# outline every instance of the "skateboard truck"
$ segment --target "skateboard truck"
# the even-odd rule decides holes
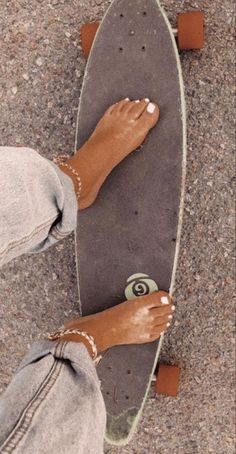
[[[171,29],[177,41],[178,46],[179,50],[201,50],[204,46],[204,13],[201,11],[189,11],[191,12],[179,13],[177,20],[177,28]],[[86,23],[82,25],[80,30],[81,46],[84,54],[86,58],[88,58],[95,36],[100,25],[100,22],[92,22],[90,23]]]

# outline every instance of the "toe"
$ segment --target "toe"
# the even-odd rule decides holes
[[[169,327],[172,322],[173,317],[170,313],[169,315],[167,315],[160,317],[155,317],[153,321],[153,326],[168,325]],[[169,318],[170,317],[172,318]]]
[[[123,111],[131,102],[129,99],[130,98],[126,98],[122,100],[114,105],[114,107],[112,111],[112,113],[119,113]]]
[[[169,329],[170,325],[170,323],[168,322],[160,325],[154,326],[150,334],[150,340],[155,340],[157,339]]]
[[[139,125],[139,127],[143,127],[147,129],[148,130],[154,127],[156,124],[159,118],[160,111],[158,105],[152,102],[150,102],[145,109],[137,121],[137,122]]]
[[[157,325],[153,328],[153,331],[156,331],[161,332],[161,333],[166,331],[170,328],[171,324],[169,321],[167,322],[165,322],[161,324]]]
[[[120,110],[121,106],[122,106],[128,102],[129,100],[129,98],[127,98],[122,100],[118,102],[117,102],[112,105],[106,110],[106,114],[111,114]]]
[[[130,116],[132,116],[133,119],[137,120],[143,113],[146,109],[148,104],[149,104],[149,98],[148,100],[147,98],[140,101],[139,100],[135,101],[129,107],[128,112]]]
[[[135,101],[129,101],[129,102],[123,105],[122,108],[122,113],[129,114],[132,109],[138,104],[140,104]]]
[[[137,301],[140,305],[144,305],[145,304],[150,309],[159,308],[157,307],[165,308],[171,305],[172,303],[172,299],[170,295],[167,292],[163,291],[155,291],[154,293],[138,298]]]
[[[150,315],[153,317],[162,319],[164,317],[173,316],[173,312],[172,305],[168,305],[168,306],[153,308],[150,309]]]

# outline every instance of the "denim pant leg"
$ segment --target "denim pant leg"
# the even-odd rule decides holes
[[[102,454],[106,420],[105,408],[95,367],[84,345],[72,342],[62,343],[45,341],[34,344],[17,371],[7,389],[0,398],[0,453],[33,454]],[[13,258],[25,253],[40,252],[67,235],[75,228],[77,216],[77,202],[71,180],[51,162],[43,158],[34,151],[26,148],[0,147],[0,265],[5,264]]]
[[[0,266],[20,255],[30,253],[43,251],[58,240],[62,239],[75,229],[77,220],[77,202],[73,186],[72,180],[52,162],[42,157],[32,149],[8,147],[0,147]]]

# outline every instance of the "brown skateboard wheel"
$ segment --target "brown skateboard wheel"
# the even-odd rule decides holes
[[[175,366],[160,364],[158,371],[156,380],[155,389],[157,394],[163,394],[169,396],[176,397],[178,393],[179,383],[180,371],[179,367]]]
[[[196,11],[194,12],[189,12],[183,13],[178,15],[178,46],[180,50],[187,50],[202,49],[204,46],[204,13],[200,11]]]
[[[86,58],[88,58],[94,39],[97,31],[100,25],[100,22],[96,22],[92,23],[86,23],[82,25],[80,30],[81,46],[84,54]]]

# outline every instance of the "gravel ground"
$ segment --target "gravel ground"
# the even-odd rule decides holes
[[[232,0],[214,0],[190,1],[164,0],[163,3],[173,24],[177,13],[184,10],[200,8],[206,11],[207,41],[204,51],[197,53],[181,53],[188,111],[188,171],[183,231],[178,271],[176,296],[178,303],[175,321],[165,340],[162,357],[166,362],[179,364],[182,370],[180,394],[177,399],[155,396],[151,390],[137,435],[126,448],[105,447],[108,454],[155,454],[193,454],[210,453],[231,454],[235,453],[234,434],[234,366],[235,355],[233,294],[234,290],[233,257],[234,231],[233,181],[234,177],[234,135],[232,102],[234,81],[233,4]],[[85,64],[79,44],[79,26],[82,21],[100,19],[110,2],[97,0],[30,0],[1,0],[0,17],[0,92],[1,114],[0,119],[1,145],[31,146],[50,159],[54,152],[73,151],[76,114]],[[38,256],[17,259],[0,270],[0,315],[1,319],[0,362],[0,386],[3,390],[30,344],[43,333],[61,325],[64,318],[76,315],[77,299],[73,235],[65,241]]]

